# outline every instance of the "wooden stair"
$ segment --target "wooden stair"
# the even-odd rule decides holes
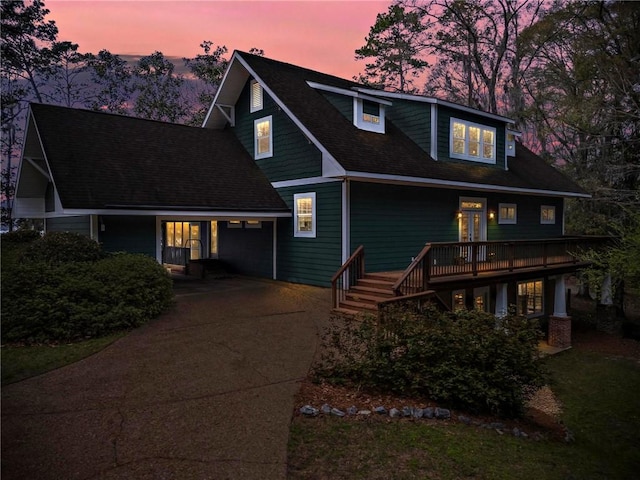
[[[340,301],[339,306],[333,310],[344,315],[355,316],[362,313],[378,314],[378,303],[387,300],[396,296],[392,288],[394,284],[398,279],[398,275],[384,272],[379,274],[375,273],[368,273],[358,280],[357,283],[346,292],[344,300]]]

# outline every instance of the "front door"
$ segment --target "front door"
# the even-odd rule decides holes
[[[485,199],[479,198],[460,198],[460,204],[459,225],[459,242],[479,242],[486,241],[487,236],[486,227],[486,203]],[[472,251],[471,247],[462,247],[461,256],[468,261],[472,261]],[[478,248],[478,260],[483,260],[486,255],[485,247]]]

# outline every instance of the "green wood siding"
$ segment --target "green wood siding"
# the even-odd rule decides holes
[[[445,161],[468,163],[480,165],[485,165],[490,168],[505,168],[505,139],[506,141],[505,123],[478,115],[456,110],[438,104],[438,130],[437,134],[438,148],[438,160]],[[481,162],[475,162],[468,160],[462,160],[449,157],[450,141],[450,119],[452,117],[491,127],[496,128],[496,164],[485,164]]]
[[[360,245],[364,245],[367,272],[404,269],[421,250],[425,243],[437,241],[458,241],[457,221],[455,217],[459,194],[452,190],[438,190],[426,188],[368,183],[352,182],[350,192],[351,252]]]
[[[351,122],[353,122],[354,98],[348,96],[330,92],[322,91],[317,91],[321,94],[338,110]]]
[[[277,239],[277,278],[286,281],[322,286],[329,286],[331,278],[341,265],[341,182],[327,183],[278,189],[279,193],[293,212],[293,195],[297,193],[316,192],[316,238],[298,238],[293,236],[293,218],[280,218],[277,222],[278,226]]]
[[[218,241],[219,259],[227,264],[232,271],[243,274],[271,278],[273,273],[273,222],[262,222],[261,228],[247,228],[243,221],[243,228],[228,228],[228,222],[220,221],[218,225]]]
[[[120,251],[124,251],[132,253],[141,253],[156,258],[156,220],[154,216],[101,216],[101,220],[104,225],[104,232],[100,228],[99,235],[99,241],[103,246],[104,250],[113,252]]]
[[[235,107],[236,125],[233,130],[243,145],[252,157],[254,156],[254,120],[272,115],[272,122],[273,156],[255,161],[265,173],[271,182],[275,182],[300,178],[320,176],[322,172],[322,158],[321,153],[307,138],[293,122],[278,106],[265,90],[263,93],[263,109],[256,112],[250,113],[250,79],[245,86]]]
[[[46,228],[45,227],[46,232],[71,232],[81,234],[86,236],[90,236],[91,229],[90,224],[90,216],[86,215],[82,216],[64,217],[48,218],[45,220]]]
[[[459,208],[460,197],[485,198],[488,212],[493,210],[497,217],[492,220],[487,219],[487,240],[492,241],[549,238],[562,236],[562,199],[545,197],[428,188],[370,183],[352,182],[350,190],[350,220],[351,224],[350,253],[360,245],[364,245],[367,271],[379,271],[405,269],[427,242],[457,242],[459,238],[456,212]],[[498,203],[513,203],[517,205],[517,225],[498,225]],[[556,225],[540,225],[540,205],[554,205],[556,209]]]
[[[412,140],[426,152],[430,154],[431,142],[431,105],[429,104],[393,99],[393,105],[386,108],[386,114],[390,120]]]
[[[496,215],[495,220],[488,220],[488,240],[519,240],[549,238],[562,236],[563,202],[561,198],[519,195],[493,194],[488,199],[488,211],[494,211]],[[517,224],[498,224],[498,218],[499,214],[498,209],[499,203],[509,203],[516,204],[517,212]],[[542,205],[551,205],[556,207],[556,224],[540,224],[540,210]]]

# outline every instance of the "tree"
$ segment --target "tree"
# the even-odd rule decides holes
[[[228,64],[228,60],[224,56],[228,51],[227,46],[217,46],[212,49],[213,42],[209,41],[204,41],[200,45],[204,53],[197,55],[194,59],[184,58],[183,60],[191,73],[199,82],[196,95],[197,103],[191,118],[188,123],[192,125],[201,125],[210,107]]]
[[[425,2],[414,0],[400,2],[412,11],[421,13],[426,35],[420,38],[423,43],[423,51],[436,59],[434,67],[429,73],[426,84],[425,93],[441,97],[492,113],[507,115],[520,123],[519,113],[523,107],[522,88],[522,75],[528,66],[518,47],[518,38],[523,29],[537,21],[550,5],[550,0],[534,0],[523,2],[508,0],[432,0]]]
[[[1,170],[2,224],[12,230],[14,226],[13,217],[13,198],[15,187],[15,177],[16,165],[13,159],[19,157],[22,140],[21,126],[26,111],[28,98],[33,98],[42,103],[44,99],[43,88],[46,81],[46,75],[51,72],[51,67],[56,57],[53,51],[56,41],[58,31],[54,21],[44,19],[49,12],[44,6],[44,2],[35,0],[27,5],[21,0],[14,0],[0,3],[0,19],[1,23],[0,34],[0,53],[2,60],[0,71],[2,92],[1,131],[2,135],[1,152],[2,166]]]
[[[181,90],[184,80],[182,76],[174,74],[174,64],[164,57],[161,52],[157,51],[150,55],[140,58],[133,70],[135,91],[138,95],[134,104],[133,111],[139,117],[148,119],[179,123],[188,116],[190,107],[182,95]]]
[[[414,93],[418,90],[413,84],[427,66],[428,62],[420,58],[422,47],[419,39],[423,36],[425,29],[422,23],[424,12],[417,10],[413,12],[407,12],[403,6],[393,4],[389,8],[387,13],[378,14],[375,23],[371,28],[369,34],[365,39],[366,44],[355,51],[356,60],[374,58],[373,63],[366,64],[365,73],[353,79],[379,87],[385,87],[399,92]]]
[[[91,96],[85,99],[85,106],[92,109],[121,114],[127,113],[129,109],[128,105],[134,88],[131,83],[132,73],[126,61],[104,49],[96,55],[88,54],[87,63],[92,83],[95,87]]]
[[[527,113],[536,127],[543,148],[550,155],[564,160],[566,171],[593,195],[592,199],[569,204],[568,230],[574,233],[609,233],[613,224],[627,224],[628,212],[640,205],[640,60],[637,49],[640,44],[640,4],[629,2],[572,2],[553,11],[526,31],[521,40],[532,58],[532,66],[526,77],[527,93],[533,100]]]

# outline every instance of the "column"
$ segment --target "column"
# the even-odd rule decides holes
[[[554,312],[549,319],[548,344],[553,347],[564,349],[571,347],[571,317],[568,316],[566,310],[566,284],[564,275],[560,275],[555,278]]]
[[[508,312],[508,283],[499,283],[496,287],[495,317],[502,318],[506,316]]]

